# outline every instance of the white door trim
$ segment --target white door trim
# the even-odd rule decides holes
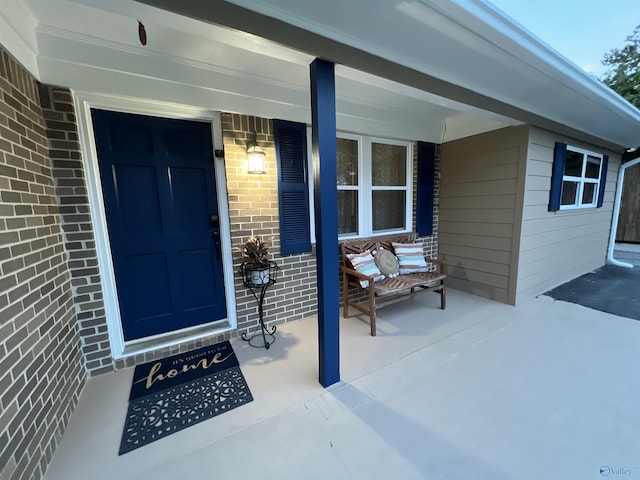
[[[224,158],[214,156],[218,207],[220,220],[227,318],[217,321],[209,330],[200,326],[125,343],[121,322],[116,285],[101,187],[97,154],[90,111],[91,108],[100,108],[122,112],[171,118],[206,121],[211,123],[214,149],[223,149],[221,116],[219,112],[201,108],[119,96],[77,91],[73,94],[78,123],[79,137],[97,253],[112,358],[119,359],[161,348],[236,329],[237,325],[233,264],[231,252],[231,239]]]

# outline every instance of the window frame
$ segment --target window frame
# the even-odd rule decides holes
[[[571,152],[583,155],[582,162],[581,176],[575,176],[565,175],[566,167],[566,160],[562,177],[562,187],[560,191],[559,208],[561,211],[585,209],[592,208],[597,208],[603,172],[604,160],[604,155],[588,150],[570,145],[566,145],[566,152]],[[562,204],[562,195],[564,191],[564,186],[565,182],[569,182],[578,183],[575,201],[573,204]],[[599,170],[597,178],[590,178],[586,177],[586,170],[589,156],[599,160]],[[594,184],[593,202],[583,205],[582,201],[585,189],[585,184]]]
[[[357,150],[358,154],[357,165],[358,171],[357,175],[358,179],[358,183],[355,187],[348,185],[340,185],[336,184],[336,194],[340,191],[355,191],[357,195],[358,212],[357,217],[357,233],[338,234],[339,239],[358,238],[363,230],[363,224],[364,224],[361,212],[363,194],[364,166],[364,145],[362,139],[364,135],[359,135],[341,132],[337,132],[336,137],[338,139],[343,139],[352,140],[357,142]]]
[[[339,240],[379,236],[394,233],[404,233],[412,231],[413,211],[413,197],[414,181],[413,174],[414,142],[367,135],[361,135],[338,131],[337,138],[358,141],[358,184],[356,190],[348,186],[336,185],[336,191],[345,190],[353,190],[357,191],[358,210],[357,233],[339,234]],[[404,186],[372,186],[372,143],[406,147],[406,182]],[[377,231],[373,231],[373,220],[372,197],[374,191],[406,191],[404,228],[389,229]]]

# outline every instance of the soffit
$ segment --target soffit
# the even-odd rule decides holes
[[[194,75],[165,74],[178,66],[187,71],[215,72],[222,78],[221,89],[231,96],[242,97],[246,102],[221,102],[218,108],[270,116],[285,113],[295,120],[309,121],[308,64],[317,56],[337,62],[338,123],[358,129],[371,125],[375,134],[393,130],[400,136],[398,122],[405,124],[412,137],[436,141],[444,141],[509,125],[528,123],[586,141],[618,149],[640,143],[640,112],[484,2],[478,0],[368,1],[366,10],[359,1],[335,0],[304,2],[289,0],[182,0],[143,0],[160,7],[178,9],[178,14],[129,0],[7,0],[0,8],[0,22],[15,29],[25,48],[24,62],[40,79],[84,90],[82,70],[64,67],[83,64],[112,73],[117,72],[192,86]],[[138,17],[147,25],[151,42],[143,49],[135,34]],[[263,105],[251,112],[251,99]],[[11,21],[21,15],[26,19],[22,24]],[[433,131],[447,132],[438,136]]]
[[[233,28],[202,21],[128,0],[28,0],[24,2],[9,0],[0,9],[18,31],[28,31],[30,25],[36,25],[27,43],[38,61],[34,73],[42,82],[64,85],[83,92],[98,88],[120,96],[128,85],[144,90],[143,80],[157,80],[158,87],[149,91],[151,97],[182,88],[185,93],[168,99],[180,103],[198,97],[197,92],[205,92],[204,98],[211,101],[213,108],[272,117],[284,116],[297,121],[310,121],[309,80],[309,64],[315,57],[312,53]],[[510,125],[519,125],[519,121],[466,103],[343,65],[336,66],[338,126],[344,130],[403,138],[441,142]],[[28,7],[29,24],[20,25],[8,7],[17,4]],[[147,47],[140,46],[137,36],[137,18],[145,22],[149,40]]]
[[[296,49],[466,104],[562,133],[620,148],[640,143],[640,112],[611,91],[512,21],[492,6],[480,0],[369,0],[365,2],[354,0],[325,0],[321,2],[290,0],[230,0],[225,2],[213,0],[137,0],[188,16],[233,27]]]

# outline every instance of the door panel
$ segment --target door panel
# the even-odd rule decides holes
[[[112,172],[116,198],[117,208],[121,215],[120,220],[122,229],[132,234],[136,233],[141,234],[161,233],[163,229],[162,224],[161,206],[158,189],[156,167],[152,166],[120,165],[112,165]]]
[[[174,228],[178,231],[186,231],[192,228],[209,229],[207,202],[207,195],[206,172],[202,170],[179,168],[173,168],[171,171],[171,180],[174,208],[183,213],[175,218],[176,223]]]
[[[164,252],[149,254],[132,254],[123,259],[119,263],[127,268],[120,272],[120,280],[118,284],[119,296],[122,303],[127,306],[128,319],[134,323],[149,319],[168,318],[172,312],[172,307],[167,256]]]
[[[179,252],[179,258],[181,285],[185,286],[191,283],[193,287],[188,289],[183,288],[184,303],[186,311],[192,311],[205,308],[211,306],[211,292],[216,291],[217,287],[210,273],[215,261],[213,257],[211,249],[206,249],[192,250]],[[188,282],[188,278],[196,278],[200,280],[196,282]]]
[[[220,231],[209,223],[210,215],[218,215],[216,196],[210,124],[183,120],[175,120],[96,110],[92,112],[108,229],[125,340],[131,340],[216,321],[226,317],[225,291],[220,253],[211,236]]]

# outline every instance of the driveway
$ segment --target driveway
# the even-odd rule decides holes
[[[634,265],[633,269],[609,265],[604,266],[544,293],[555,299],[577,304],[619,316],[640,320],[640,245],[621,245],[616,248],[614,258]]]

